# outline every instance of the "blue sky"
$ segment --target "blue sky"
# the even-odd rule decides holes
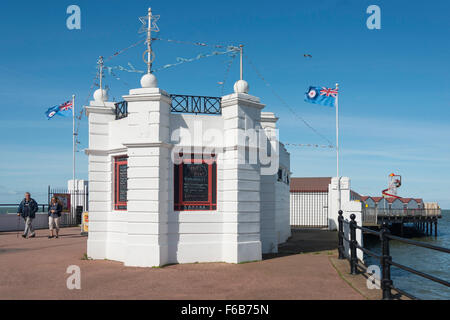
[[[132,1],[8,1],[1,2],[0,19],[0,97],[2,113],[0,120],[0,203],[17,203],[27,189],[38,201],[47,201],[47,185],[63,188],[72,175],[71,118],[57,118],[47,121],[43,112],[49,107],[64,102],[76,93],[78,108],[91,99],[89,95],[98,56],[108,56],[143,38],[137,32],[140,26],[138,16],[145,15],[148,7],[161,16],[159,37],[187,41],[197,41],[214,44],[245,44],[245,53],[278,94],[301,116],[330,140],[334,142],[334,109],[305,103],[302,96],[309,85],[333,86],[335,82],[340,82],[341,158],[341,174],[352,178],[352,188],[362,194],[380,195],[381,190],[386,187],[388,173],[402,174],[403,182],[399,194],[403,196],[422,197],[427,201],[439,201],[442,207],[450,207],[450,125],[450,82],[449,1],[434,1],[432,5],[420,2],[400,1],[329,0],[325,1]],[[185,64],[156,73],[161,88],[171,93],[220,96],[222,89],[217,83],[225,79],[228,56],[220,56]],[[328,144],[325,140],[306,127],[273,95],[247,63],[244,67],[244,78],[250,83],[250,93],[260,97],[267,109],[279,115],[280,134],[282,142]],[[335,174],[335,155],[332,149],[290,147],[292,176],[331,176]],[[175,62],[177,57],[190,58],[200,53],[211,53],[210,48],[157,41],[153,47],[156,53],[155,68]],[[132,88],[139,87],[140,74],[119,73],[120,81],[107,75],[104,81],[111,89],[110,96],[117,101]],[[125,66],[129,62],[139,69],[146,69],[141,59],[144,45],[140,45],[109,61],[108,66]],[[66,25],[66,7],[75,3],[81,7],[81,30],[67,30]],[[381,30],[368,30],[366,26],[366,9],[371,3],[381,7]],[[225,94],[232,92],[232,85],[239,75],[238,63],[235,59],[223,89]],[[87,156],[78,152],[77,177],[87,179]],[[84,116],[80,129],[80,150],[87,147],[87,122]],[[312,58],[303,58],[304,53],[312,54]]]

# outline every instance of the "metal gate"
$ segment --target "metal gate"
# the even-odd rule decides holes
[[[290,223],[292,227],[319,228],[323,228],[328,227],[328,192],[290,192]]]
[[[70,190],[62,188],[51,188],[49,185],[48,190],[48,202],[49,204],[52,196],[56,196],[58,200],[63,206],[63,212],[61,216],[60,223],[63,226],[78,226],[81,222],[81,217],[80,212],[77,212],[77,207],[81,213],[84,211],[88,211],[88,189],[78,190]]]

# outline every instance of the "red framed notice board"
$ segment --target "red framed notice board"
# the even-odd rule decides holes
[[[174,211],[213,211],[217,209],[217,164],[215,155],[206,155],[191,154],[180,157],[174,166]]]

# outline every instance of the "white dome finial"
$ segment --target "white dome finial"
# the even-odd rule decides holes
[[[249,87],[248,83],[244,80],[238,80],[234,85],[234,92],[237,93],[246,93],[246,95],[249,91]]]
[[[106,90],[100,88],[95,91],[93,95],[95,101],[100,102],[104,102],[108,100],[108,94]]]
[[[156,77],[152,74],[150,73],[148,73],[143,76],[142,77],[140,81],[142,87],[145,88],[156,88],[158,84],[157,81]]]

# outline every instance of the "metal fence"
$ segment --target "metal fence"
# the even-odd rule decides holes
[[[323,228],[328,227],[328,192],[290,192],[290,225],[293,227],[316,228]]]
[[[371,256],[380,261],[381,271],[381,278],[379,282],[382,293],[382,300],[390,300],[394,298],[392,290],[396,291],[400,294],[414,300],[419,298],[394,286],[391,276],[391,267],[393,266],[408,272],[445,286],[450,289],[450,282],[430,274],[428,274],[404,265],[393,261],[390,251],[390,240],[395,240],[406,244],[438,251],[444,253],[450,253],[450,249],[433,245],[426,243],[395,236],[390,233],[388,221],[384,220],[380,232],[357,225],[355,214],[350,215],[350,221],[344,220],[341,209],[338,213],[338,245],[339,259],[348,259],[350,263],[350,273],[355,275],[359,273],[361,268],[363,272],[367,272],[367,266],[357,258],[357,250],[361,250],[365,254]],[[381,254],[374,252],[363,247],[356,239],[356,231],[358,228],[362,232],[372,234],[380,238],[381,242]],[[350,230],[348,239],[344,233],[344,224],[349,226]],[[348,243],[350,248],[350,255],[346,254],[344,247],[344,241]]]
[[[49,204],[52,196],[56,196],[63,206],[64,210],[63,214],[62,214],[60,223],[65,226],[75,226],[81,224],[81,216],[83,211],[89,211],[88,205],[89,201],[88,193],[88,189],[78,190],[73,190],[62,188],[51,188],[49,185],[48,190],[48,200]]]
[[[221,97],[196,96],[184,95],[171,94],[170,96],[172,101],[171,112],[182,113],[206,114],[210,114],[221,115]]]
[[[127,101],[120,101],[122,102],[115,103],[115,110],[116,120],[118,120],[124,118],[128,116],[128,105]]]

